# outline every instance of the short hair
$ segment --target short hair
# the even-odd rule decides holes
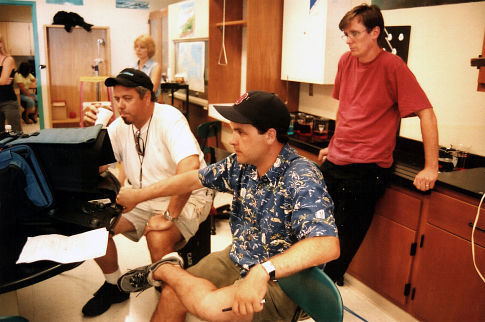
[[[19,67],[17,71],[20,74],[25,78],[31,73],[31,66],[30,64],[26,62],[22,62],[19,66]]]
[[[376,26],[380,28],[380,33],[378,39],[378,44],[384,43],[385,34],[384,27],[384,20],[380,8],[375,5],[371,5],[363,4],[353,8],[353,9],[347,12],[341,20],[339,24],[339,29],[343,31],[347,26],[354,18],[358,18],[362,24],[366,27],[367,32],[370,32]]]
[[[147,48],[148,55],[150,58],[153,57],[156,51],[155,42],[153,38],[151,36],[147,35],[141,35],[135,39],[134,44],[134,48],[136,47],[137,43],[141,43],[143,45]]]
[[[286,129],[278,128],[280,129],[275,129],[276,131],[276,137],[277,141],[284,144],[288,142],[289,140],[289,138],[287,134],[287,129]],[[258,131],[259,134],[263,134],[267,132],[270,128],[266,126],[252,124]]]
[[[138,94],[140,98],[140,99],[144,99],[143,98],[147,92],[150,92],[151,100],[152,102],[156,102],[157,100],[157,99],[153,91],[151,91],[148,89],[142,86],[136,86],[134,88]]]

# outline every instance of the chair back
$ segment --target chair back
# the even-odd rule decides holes
[[[204,154],[209,154],[211,159],[206,161],[209,163],[216,163],[215,148],[208,146],[208,137],[215,137],[216,145],[214,146],[219,147],[218,137],[221,130],[221,121],[209,121],[198,125],[196,131],[196,135],[200,145],[201,149]]]
[[[316,267],[312,267],[285,278],[279,279],[278,282],[283,291],[304,311],[317,322],[322,321],[343,321],[343,305],[340,293],[331,279],[320,269]]]

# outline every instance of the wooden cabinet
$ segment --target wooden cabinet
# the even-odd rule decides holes
[[[373,222],[358,252],[351,263],[348,272],[420,320],[427,321],[480,321],[485,315],[485,284],[474,269],[470,238],[472,229],[469,225],[474,222],[477,210],[478,200],[443,188],[437,188],[429,194],[423,194],[397,186],[390,186],[377,205]],[[477,264],[480,271],[485,273],[485,231],[475,230],[475,248]],[[485,210],[482,209],[478,227],[485,230]]]
[[[299,83],[287,82],[280,79],[281,71],[282,28],[283,12],[283,0],[236,0],[226,1],[225,8],[225,17],[224,42],[227,58],[227,64],[224,64],[224,59],[219,59],[222,46],[223,30],[222,26],[224,9],[223,0],[209,0],[209,87],[208,100],[210,104],[234,102],[242,92],[253,90],[263,90],[273,92],[279,95],[283,101],[287,101],[290,110],[296,110],[298,105]]]
[[[48,82],[48,98],[51,123],[53,127],[79,126],[80,100],[80,78],[94,75],[93,65],[95,65],[95,59],[100,55],[103,62],[99,66],[99,75],[110,75],[110,43],[109,28],[94,26],[90,32],[76,26],[70,33],[65,31],[63,26],[53,25],[44,27],[46,47]],[[84,84],[83,101],[93,101],[100,100],[107,101],[107,91],[103,84],[95,83]],[[67,109],[65,119],[52,120],[52,108],[51,104],[56,101],[65,101]],[[98,87],[100,95],[98,100],[97,94]],[[105,44],[101,44],[99,40],[103,40]]]
[[[418,251],[415,265],[416,273],[412,283],[411,302],[410,310],[416,317],[428,321],[481,321],[485,315],[485,285],[476,272],[473,264],[470,238],[472,229],[469,224],[474,222],[477,211],[478,201],[470,200],[445,194],[440,192],[433,192],[430,197],[429,206],[426,212],[427,219],[422,232],[422,244]],[[477,266],[483,275],[485,271],[485,231],[475,230],[475,251]],[[485,228],[485,210],[482,209],[480,220],[477,227]]]
[[[340,38],[342,34],[338,26],[340,20],[348,10],[352,9],[352,0],[323,0],[315,2],[310,9],[312,1],[290,0],[284,0],[283,38],[282,55],[281,79],[286,80],[319,84],[333,84],[337,70],[339,58],[348,48],[345,42]]]
[[[13,56],[32,56],[35,54],[33,40],[33,34],[32,23],[28,22],[0,22],[0,32],[5,38],[8,45],[9,53]]]
[[[386,190],[385,194],[379,201],[376,206],[375,216],[367,234],[358,252],[350,265],[348,272],[378,292],[402,306],[406,304],[408,286],[410,282],[414,250],[416,246],[418,226],[421,214],[422,200],[420,195],[396,186],[391,186]]]

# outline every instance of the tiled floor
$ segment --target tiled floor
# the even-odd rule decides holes
[[[133,294],[128,302],[113,305],[104,315],[93,318],[84,318],[81,312],[82,307],[103,282],[103,277],[99,269],[93,260],[89,260],[76,268],[47,280],[16,291],[0,295],[0,316],[18,314],[33,322],[41,322],[114,321],[136,322],[141,321],[148,321],[158,300],[158,294],[154,289],[150,289],[138,295]],[[339,288],[345,306],[367,321],[416,321],[415,319],[350,276],[346,276],[345,286]],[[135,243],[122,236],[116,236],[115,241],[119,250],[120,266],[122,271],[149,263],[149,257],[145,239]],[[217,220],[217,234],[212,236],[211,247],[213,251],[222,249],[230,243],[230,232],[227,220]],[[344,316],[344,322],[359,322],[361,319],[345,311]],[[188,321],[199,321],[190,317]]]
[[[40,129],[40,125],[39,122],[31,124],[25,124],[23,120],[21,118],[21,127],[23,132],[29,134],[39,130]]]

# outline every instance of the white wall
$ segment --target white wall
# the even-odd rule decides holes
[[[383,10],[386,25],[411,25],[411,35],[408,64],[426,93],[434,107],[437,116],[440,139],[440,145],[445,146],[462,143],[471,146],[470,152],[485,156],[485,92],[476,92],[478,73],[478,69],[470,66],[470,59],[476,57],[481,53],[485,29],[485,1],[469,3],[390,10]],[[313,85],[313,96],[309,96],[308,85],[302,83],[300,91],[300,111],[335,118],[338,102],[330,97],[333,86]],[[421,141],[419,119],[412,118],[403,120],[401,131],[402,136]]]

